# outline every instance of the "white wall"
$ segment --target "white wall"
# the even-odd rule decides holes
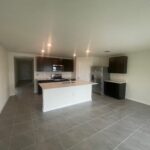
[[[7,57],[8,58],[7,54],[8,54],[6,50],[1,47],[0,48],[0,112],[1,112],[6,103],[8,99],[8,61]]]
[[[91,66],[108,66],[108,57],[77,57],[76,60],[76,78],[80,80],[90,81],[90,74]]]
[[[150,51],[143,51],[139,52],[128,54],[128,71],[126,79],[127,81],[127,85],[126,98],[150,105]]]

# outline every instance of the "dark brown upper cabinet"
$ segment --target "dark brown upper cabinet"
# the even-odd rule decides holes
[[[48,72],[52,71],[52,66],[55,65],[63,65],[64,67],[64,71],[67,72],[73,72],[73,65],[74,67],[73,59],[64,59],[60,58],[46,57],[37,57],[36,60],[37,71],[42,72],[42,71],[44,72]]]
[[[73,72],[74,70],[74,63],[73,59],[64,59],[63,58],[62,63],[64,67],[64,71],[67,72]]]
[[[127,73],[127,65],[128,57],[126,56],[122,56],[118,57],[113,57],[109,58],[109,73]]]
[[[37,57],[36,60],[37,71],[43,72],[42,71],[48,72],[53,70],[52,69],[50,58],[46,57]]]
[[[60,58],[50,58],[50,61],[51,65],[62,65],[62,59]]]

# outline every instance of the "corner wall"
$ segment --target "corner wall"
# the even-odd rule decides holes
[[[8,59],[7,51],[0,46],[0,114],[5,105],[7,101],[9,96],[7,95],[9,95],[8,92],[8,61],[7,57]]]
[[[150,51],[143,51],[139,52],[136,52],[128,54],[128,72],[126,76],[127,84],[126,94],[126,98],[132,100],[142,103],[150,105]]]
[[[126,54],[127,57],[128,55],[128,63],[127,74],[110,74],[110,79],[114,81],[126,81],[127,85],[126,86],[126,99],[127,99],[150,105],[150,51],[146,50],[148,51],[144,51],[134,52]]]

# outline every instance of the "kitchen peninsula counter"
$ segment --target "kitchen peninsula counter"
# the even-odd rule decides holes
[[[41,86],[43,93],[43,112],[44,112],[60,108],[72,105],[89,101],[92,101],[92,85],[96,83],[94,83],[85,81],[65,81],[67,82],[49,83],[40,83],[39,85]]]
[[[42,89],[52,89],[56,88],[69,87],[74,86],[89,85],[94,84],[96,83],[85,81],[67,81],[63,82],[51,83],[42,83],[38,84],[40,85]]]

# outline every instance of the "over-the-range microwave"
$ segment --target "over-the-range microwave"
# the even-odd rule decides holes
[[[60,72],[64,70],[64,66],[62,65],[52,65],[52,71],[55,72]]]

